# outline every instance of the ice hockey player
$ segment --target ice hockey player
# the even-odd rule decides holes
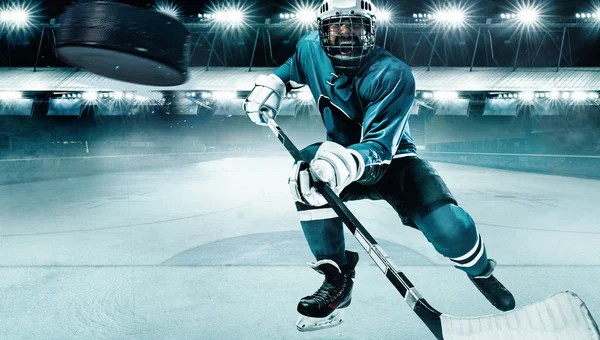
[[[326,182],[344,201],[363,199],[385,200],[396,210],[404,224],[419,229],[438,252],[452,261],[457,268],[465,272],[482,294],[499,310],[508,311],[515,307],[514,296],[492,275],[496,262],[488,258],[483,241],[470,215],[460,207],[444,182],[428,162],[418,157],[408,124],[409,112],[415,97],[415,81],[411,70],[406,64],[375,44],[376,12],[371,0],[325,0],[318,10],[318,31],[310,32],[301,38],[292,57],[272,74],[258,76],[254,88],[245,101],[244,108],[251,120],[260,125],[266,125],[260,113],[264,112],[274,119],[281,107],[286,91],[301,85],[308,86],[318,106],[327,132],[326,141],[309,146],[302,150],[311,164],[300,162],[293,165],[289,183],[306,239],[317,261],[311,267],[325,276],[322,286],[313,294],[300,299],[297,309],[301,315],[298,330],[311,330],[334,326],[340,322],[338,315],[341,309],[350,305],[358,253],[346,251],[342,223],[313,185],[314,180]]]

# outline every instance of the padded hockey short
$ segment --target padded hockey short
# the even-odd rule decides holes
[[[437,206],[449,203],[457,204],[456,200],[443,180],[428,161],[413,156],[393,159],[382,179],[375,186],[380,196],[384,199],[397,211],[405,225],[416,227],[411,218],[417,212],[424,214],[431,210]]]
[[[341,199],[345,201],[351,201],[364,199],[379,200],[384,199],[395,209],[400,216],[404,224],[416,228],[411,218],[416,213],[425,213],[437,206],[449,203],[458,204],[443,180],[430,163],[415,156],[408,156],[393,159],[387,169],[383,177],[375,185],[364,185],[354,182],[344,189],[340,195]],[[314,144],[301,151],[309,159],[313,159],[319,144]],[[300,211],[314,208],[298,203],[296,208]]]

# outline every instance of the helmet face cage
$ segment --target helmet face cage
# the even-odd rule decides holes
[[[360,15],[340,15],[326,18],[319,21],[319,28],[320,42],[323,49],[331,60],[336,72],[345,75],[353,74],[361,65],[363,60],[375,47],[375,27],[373,19]],[[340,31],[345,24],[344,33]]]

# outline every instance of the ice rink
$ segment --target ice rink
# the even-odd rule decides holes
[[[351,305],[346,312],[346,322],[337,328],[302,334],[295,329],[297,301],[320,287],[322,277],[305,264],[313,259],[303,236],[286,183],[292,161],[283,153],[267,158],[236,158],[152,170],[123,172],[0,186],[0,339],[349,339],[434,339],[351,235],[347,233],[347,248],[359,251],[360,257]],[[434,163],[462,206],[474,217],[491,258],[498,260],[496,275],[514,293],[519,305],[535,302],[562,290],[573,290],[583,299],[598,322],[600,315],[600,181]],[[444,313],[465,316],[497,313],[465,276],[435,251],[419,231],[401,225],[396,213],[383,201],[361,201],[348,204],[371,233],[432,305]]]

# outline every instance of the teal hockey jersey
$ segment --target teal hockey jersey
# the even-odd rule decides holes
[[[308,86],[319,108],[327,133],[327,139],[359,152],[365,161],[365,172],[358,182],[364,185],[374,184],[382,177],[393,158],[416,153],[416,148],[408,127],[409,111],[415,99],[415,81],[411,69],[404,63],[382,48],[377,47],[367,56],[354,76],[348,77],[335,74],[332,64],[320,45],[318,32],[314,31],[303,36],[297,44],[294,55],[273,72],[285,83],[292,82]]]

